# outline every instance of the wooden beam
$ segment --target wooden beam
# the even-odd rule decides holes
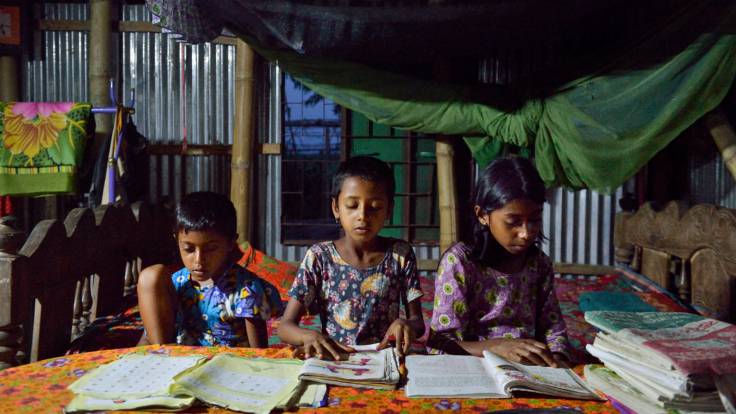
[[[46,31],[90,31],[90,22],[86,20],[39,20],[36,26],[37,30]],[[111,22],[111,27],[113,31],[125,33],[161,33],[163,28],[152,23],[143,21],[121,21],[119,22]],[[219,36],[210,43],[232,45],[236,45],[237,38],[229,36]]]
[[[231,199],[236,208],[237,218],[238,242],[250,240],[250,211],[252,202],[251,195],[251,182],[253,155],[253,124],[254,118],[252,112],[254,81],[254,52],[244,41],[238,40],[236,47],[235,94],[235,106],[231,170]]]
[[[18,62],[16,56],[0,56],[0,100],[8,102],[13,101],[18,101],[19,99],[18,88],[20,83],[18,77]]]
[[[457,206],[457,190],[455,185],[454,166],[454,149],[451,139],[446,137],[438,137],[436,141],[437,175],[439,206],[440,236],[440,251],[443,252],[454,243],[458,240],[458,227],[459,229]]]
[[[182,146],[177,144],[153,144],[147,146],[146,149],[147,153],[153,155],[175,155],[198,156],[206,156],[210,155],[227,156],[231,154],[231,145],[208,145],[188,144],[186,150],[187,151],[182,151]]]
[[[264,143],[260,145],[260,153],[266,155],[281,155],[282,153],[282,144],[280,143]]]
[[[722,156],[724,163],[732,175],[736,180],[736,133],[725,114],[718,108],[704,116],[704,121],[710,132]]]

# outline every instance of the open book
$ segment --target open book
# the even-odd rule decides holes
[[[483,358],[471,356],[445,355],[429,356],[411,355],[406,358],[408,377],[406,392],[408,397],[477,398],[511,398],[514,392],[530,392],[575,399],[601,399],[571,369],[521,365],[506,360],[485,350]]]
[[[77,395],[65,409],[66,412],[148,409],[173,411],[188,408],[197,400],[239,411],[266,413],[275,408],[316,407],[320,405],[326,393],[326,385],[301,382],[298,377],[303,361],[283,359],[247,358],[224,354],[218,355],[208,361],[203,356],[185,356],[181,357],[135,353],[125,355],[86,374],[68,388]]]
[[[341,361],[322,360],[315,358],[311,358],[306,361],[299,375],[299,379],[322,383],[360,388],[387,389],[394,389],[400,378],[398,359],[393,347],[377,351],[378,344],[353,346],[358,352],[350,354],[347,360]]]

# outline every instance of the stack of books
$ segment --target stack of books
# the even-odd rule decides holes
[[[695,314],[668,312],[633,312],[596,311],[584,313],[586,321],[600,330],[592,345],[587,345],[587,351],[604,363],[604,367],[591,365],[585,367],[585,377],[589,384],[635,412],[646,413],[662,413],[678,411],[724,412],[733,408],[733,381],[736,376],[736,326]]]

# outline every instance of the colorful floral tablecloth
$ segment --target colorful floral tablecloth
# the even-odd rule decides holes
[[[149,346],[145,347],[98,351],[64,356],[0,371],[0,413],[60,413],[74,395],[65,388],[90,370],[129,352],[145,352],[175,355],[199,354],[213,356],[220,352],[228,352],[243,356],[254,356],[278,358],[287,358],[292,355],[288,349],[266,349],[166,346]],[[316,409],[300,409],[300,413],[398,413],[436,412],[440,411],[483,412],[519,408],[536,408],[565,409],[588,413],[618,413],[608,402],[599,402],[538,398],[521,398],[497,400],[449,399],[408,399],[402,390],[389,391],[356,389],[344,387],[330,387],[327,407]],[[225,413],[230,411],[213,407],[199,406],[186,411],[192,413]]]

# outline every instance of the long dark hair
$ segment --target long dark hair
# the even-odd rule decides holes
[[[494,211],[501,208],[513,200],[524,199],[543,205],[546,200],[546,188],[534,165],[528,159],[519,157],[497,159],[487,166],[481,173],[475,186],[471,200],[471,206],[479,206],[483,214],[489,214]],[[492,235],[487,226],[481,225],[474,214],[473,219],[473,237],[471,241],[471,258],[485,265],[490,265],[502,248]],[[534,245],[538,249],[545,236],[540,232]]]

